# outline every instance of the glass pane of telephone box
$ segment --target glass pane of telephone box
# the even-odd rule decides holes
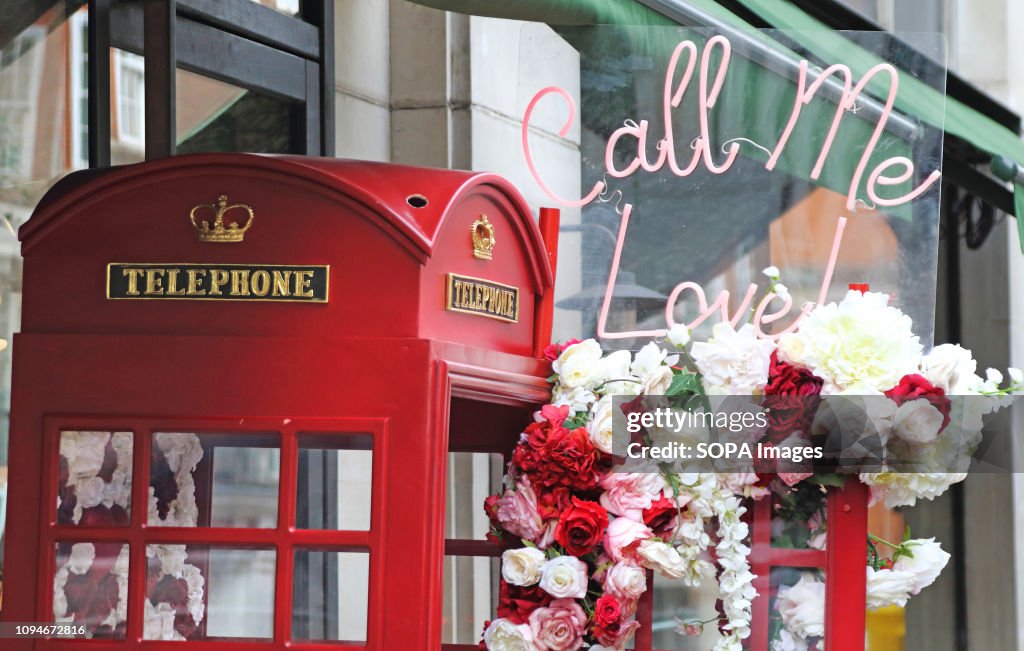
[[[370,531],[371,519],[373,466],[373,436],[366,434],[342,433],[305,433],[299,435],[299,445],[296,526],[302,529],[319,529],[361,531]]]
[[[217,433],[158,432],[153,434],[151,451],[149,512],[147,520],[150,526],[272,528],[277,527],[280,466],[280,436],[275,433],[247,433],[239,432]]]
[[[270,638],[273,634],[276,552],[271,549],[247,549],[215,547],[196,545],[151,544],[147,546],[147,582],[144,603],[144,640],[202,640],[223,638],[258,639]]]
[[[57,524],[98,527],[128,526],[130,522],[133,442],[133,434],[128,432],[94,431],[66,431],[60,431],[57,490]]]
[[[706,577],[699,587],[687,587],[682,581],[669,579],[654,572],[653,588],[654,598],[652,621],[652,648],[667,651],[711,651],[721,636],[713,622],[697,627],[697,622],[706,622],[716,616],[716,601],[718,597],[718,586],[713,576]]]
[[[787,649],[803,648],[814,649],[824,648],[826,576],[821,568],[773,567],[770,574],[769,646]]]
[[[94,639],[124,639],[127,620],[127,603],[129,567],[129,546],[121,542],[69,542],[57,542],[55,570],[53,581],[53,623],[84,625],[86,629],[86,637]]]
[[[366,643],[369,593],[369,551],[332,551],[297,549],[294,558],[294,571],[292,640],[336,641],[359,644]]]
[[[500,557],[445,556],[442,615],[442,644],[475,644],[479,642],[485,621],[493,620],[498,601],[501,572],[501,561]]]
[[[485,499],[490,495],[500,493],[504,469],[502,455],[493,453],[450,452],[448,460],[448,480],[446,502],[446,537],[450,539],[483,540],[489,529],[489,521],[482,508]]]

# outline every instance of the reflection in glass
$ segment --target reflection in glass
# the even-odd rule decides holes
[[[445,556],[442,616],[442,644],[474,644],[478,642],[485,622],[492,619],[498,603],[501,558],[461,556]]]
[[[177,95],[176,112],[177,154],[217,151],[224,152],[292,153],[292,113],[295,102],[247,89],[180,69],[176,73]]]
[[[817,644],[823,640],[825,631],[825,573],[818,568],[773,567],[770,574],[769,640],[783,648],[817,648]]]
[[[801,482],[792,487],[783,487],[780,482],[776,482],[777,489],[771,493],[772,504],[771,543],[774,547],[798,549],[810,549],[825,550],[826,544],[827,506],[828,502],[826,489],[822,486],[809,482]]]
[[[273,634],[275,569],[276,551],[268,549],[236,549],[190,545],[151,544],[147,546],[147,584],[144,605],[144,640],[197,640],[223,638],[270,638]]]
[[[57,524],[99,527],[126,526],[130,523],[133,435],[128,432],[61,431],[57,493]]]
[[[273,528],[277,526],[280,461],[279,435],[242,433],[179,433],[159,432],[154,434],[151,450],[149,524],[159,526],[193,527],[198,526]]]
[[[504,468],[502,455],[491,453],[450,452],[448,462],[448,481],[446,505],[446,537],[452,539],[479,540],[484,539],[489,529],[490,524],[485,512],[479,507],[487,496],[501,493],[501,484]]]
[[[373,439],[370,435],[325,433],[300,435],[299,447],[296,527],[304,529],[323,529],[361,531],[370,531],[372,497]]]
[[[354,551],[328,551],[299,549],[295,551],[292,629],[292,638],[298,640],[325,640],[359,644],[365,643],[367,636],[369,569],[369,553]]]
[[[682,622],[705,621],[716,616],[716,601],[719,597],[718,584],[711,578],[706,580],[698,587],[687,587],[682,581],[668,579],[655,572],[653,581],[654,599],[652,622],[652,640],[654,648],[670,651],[682,650],[689,651],[710,651],[721,636],[713,623],[704,626],[702,635],[695,637],[686,637],[677,630]]]
[[[129,545],[119,542],[61,542],[56,545],[56,559],[53,589],[53,622],[85,624],[88,638],[124,639],[127,620],[127,601],[129,566]]]

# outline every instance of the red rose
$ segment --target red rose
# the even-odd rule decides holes
[[[772,437],[776,439],[785,438],[794,431],[807,429],[820,401],[819,397],[824,381],[807,370],[779,360],[777,350],[771,354],[768,380],[762,405],[769,410],[768,417],[769,430]]]
[[[769,395],[784,396],[815,396],[820,395],[824,381],[806,369],[798,367],[778,359],[778,351],[773,351],[770,360],[770,365],[767,384],[764,392]]]
[[[499,599],[496,611],[497,617],[506,618],[517,625],[525,623],[533,611],[539,608],[548,606],[552,600],[551,596],[540,588],[539,584],[527,587],[517,586],[507,583],[504,579],[500,579],[499,592]]]
[[[663,494],[658,499],[653,501],[650,507],[642,511],[643,523],[649,527],[656,534],[664,536],[672,533],[676,527],[677,517],[682,510],[670,499]]]
[[[573,497],[571,506],[563,511],[557,525],[555,532],[555,539],[565,550],[569,554],[580,557],[590,553],[603,537],[608,524],[608,514],[604,507],[594,502],[583,500]]]
[[[552,362],[558,359],[564,350],[570,346],[582,342],[578,339],[570,339],[561,343],[553,343],[544,348],[543,355],[544,359]]]
[[[559,486],[543,492],[537,496],[537,503],[538,511],[543,521],[556,520],[560,518],[564,510],[570,505],[572,497],[569,489],[563,486]]]
[[[594,623],[594,635],[603,645],[616,638],[622,623],[623,614],[621,605],[618,599],[610,594],[604,594],[595,603],[593,619]]]
[[[899,406],[907,402],[919,399],[925,399],[943,415],[943,422],[939,432],[944,430],[950,421],[951,402],[941,387],[935,387],[924,377],[918,374],[908,374],[902,378],[897,386],[885,392],[885,395],[891,399]]]

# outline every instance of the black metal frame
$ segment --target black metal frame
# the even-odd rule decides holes
[[[248,0],[89,0],[89,167],[104,167],[110,165],[110,47],[114,47],[145,56],[146,159],[155,159],[175,154],[176,145],[175,122],[175,72],[179,67],[205,76],[295,102],[290,128],[293,153],[329,156],[334,154],[333,49],[333,3],[329,0],[304,0],[298,17],[288,16]]]

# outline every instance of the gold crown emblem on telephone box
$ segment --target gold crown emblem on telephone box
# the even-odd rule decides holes
[[[197,232],[198,240],[202,242],[243,242],[245,232],[251,227],[254,219],[254,210],[249,206],[241,203],[228,205],[227,195],[220,195],[216,204],[200,204],[192,208],[189,215],[192,224]],[[242,225],[235,221],[225,224],[224,216],[232,210],[244,210],[248,215],[248,220]],[[205,211],[209,214],[206,218],[196,215],[201,211]]]

